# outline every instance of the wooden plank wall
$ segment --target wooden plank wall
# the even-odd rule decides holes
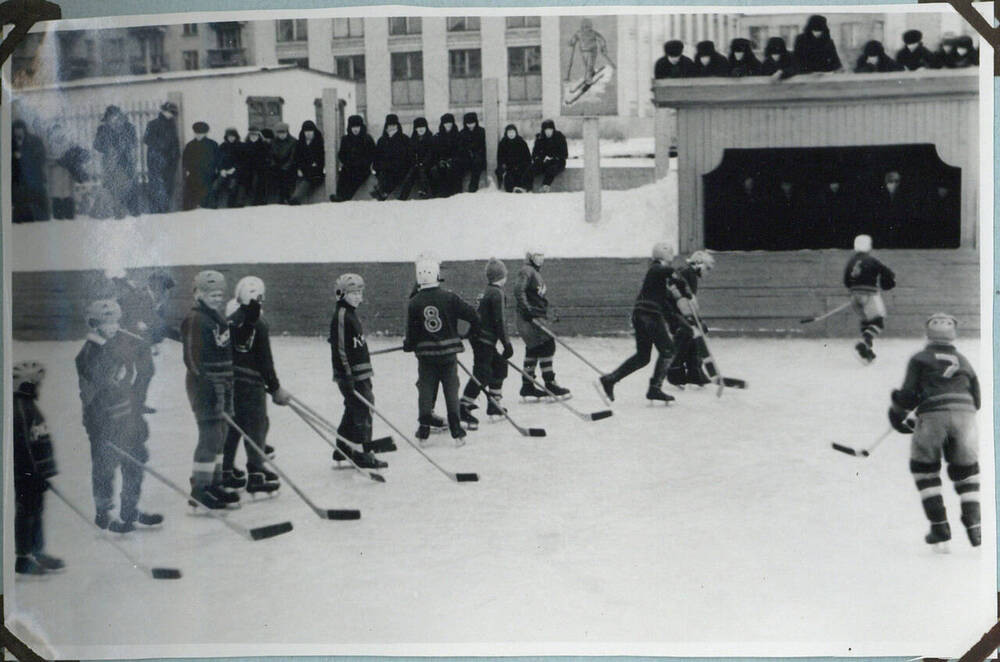
[[[826,322],[802,327],[797,319],[829,310],[846,299],[841,277],[848,251],[829,250],[771,254],[758,252],[717,255],[717,267],[703,282],[699,298],[708,325],[742,334],[783,335],[790,334],[842,336],[857,334],[857,319],[851,314],[837,315]],[[333,306],[332,289],[337,275],[351,270],[366,278],[366,303],[360,308],[368,334],[401,334],[406,301],[414,279],[412,263],[383,263],[375,264],[300,264],[216,265],[233,285],[244,275],[258,275],[269,287],[265,308],[275,334],[325,336]],[[899,286],[885,296],[889,314],[886,335],[909,336],[919,334],[924,319],[933,311],[946,310],[958,316],[964,333],[979,333],[979,259],[975,251],[953,251],[883,251],[878,255],[897,272]],[[631,306],[648,263],[646,259],[581,258],[547,260],[543,272],[554,311],[560,319],[553,326],[565,335],[628,334]],[[99,295],[104,277],[100,272],[19,272],[13,274],[13,336],[22,340],[62,340],[82,338],[86,332],[83,316],[87,301]],[[484,262],[446,262],[442,271],[446,285],[472,302],[485,285]],[[169,271],[179,284],[169,305],[171,317],[179,322],[190,304],[191,283],[200,266],[171,267]],[[508,322],[514,332],[512,288],[519,262],[508,261]],[[141,281],[148,270],[130,274]]]

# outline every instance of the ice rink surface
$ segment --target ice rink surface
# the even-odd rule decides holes
[[[181,567],[181,581],[153,581],[134,569],[50,494],[45,502],[48,550],[68,561],[66,573],[15,584],[8,593],[8,620],[18,633],[60,658],[136,655],[136,643],[152,654],[181,654],[175,643],[192,644],[184,653],[270,654],[304,643],[317,652],[392,652],[396,644],[428,644],[427,652],[635,652],[693,654],[961,655],[995,622],[996,560],[992,435],[981,423],[984,547],[972,550],[958,521],[958,501],[946,477],[944,491],[954,533],[951,555],[934,554],[922,540],[927,527],[908,467],[908,440],[894,433],[867,460],[835,453],[830,442],[866,446],[885,430],[890,388],[900,386],[908,357],[922,346],[918,338],[881,341],[876,364],[864,368],[852,357],[852,340],[709,338],[723,373],[749,380],[750,391],[676,390],[673,406],[648,406],[643,396],[652,365],[619,384],[612,419],[584,423],[556,404],[520,404],[516,374],[505,383],[505,402],[519,424],[547,428],[547,438],[522,438],[508,423],[483,423],[458,450],[447,435],[433,435],[427,452],[450,471],[478,471],[481,482],[453,484],[397,437],[398,452],[385,455],[387,484],[376,484],[348,470],[333,470],[329,448],[287,408],[269,407],[277,463],[322,507],[362,509],[361,521],[321,521],[285,486],[275,499],[245,503],[228,518],[252,526],[291,519],[295,531],[268,541],[248,542],[213,520],[188,515],[184,500],[147,477],[141,508],[166,514],[165,526],[119,539],[145,564]],[[88,443],[82,429],[73,358],[82,343],[14,343],[13,359],[42,358],[49,367],[40,402],[56,445],[58,485],[91,513]],[[163,344],[150,396],[150,464],[186,487],[196,432],[184,392],[180,345]],[[337,421],[342,409],[324,339],[279,337],[274,340],[275,363],[284,387]],[[375,402],[409,435],[416,427],[416,360],[408,354],[373,356]],[[586,412],[605,408],[592,385],[595,374],[560,347],[555,362],[558,380],[575,392],[571,404]],[[607,371],[633,351],[632,338],[570,338],[569,343]],[[978,339],[959,340],[958,346],[982,372]],[[372,338],[371,349],[397,344],[399,339]],[[376,436],[391,432],[376,418]]]

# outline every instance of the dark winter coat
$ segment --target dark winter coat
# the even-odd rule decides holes
[[[363,122],[359,122],[361,116],[353,116],[358,118],[353,125],[349,120],[348,132],[342,137],[338,153],[338,159],[344,168],[360,172],[369,173],[374,159],[376,146],[374,141],[367,131]],[[361,126],[359,135],[354,135],[351,130],[351,126]]]
[[[280,139],[276,137],[269,145],[271,162],[276,171],[281,174],[290,175],[295,175],[295,155],[297,143],[296,139],[288,135],[284,140]]]
[[[227,178],[231,176],[235,180],[243,163],[243,146],[239,140],[239,136],[235,130],[227,130],[223,141],[219,146],[217,167],[221,174],[224,171],[235,170],[231,173],[227,173]],[[235,140],[231,142],[227,137],[231,135],[235,136]]]
[[[214,140],[206,137],[202,139],[193,139],[185,147],[182,157],[183,169],[189,179],[207,186],[211,184],[218,170],[219,146]]]
[[[568,149],[566,140],[564,134],[555,129],[554,123],[550,120],[545,120],[542,124],[541,130],[536,136],[532,151],[532,159],[537,160],[544,160],[546,157],[564,161],[568,158]],[[551,138],[546,137],[545,132],[545,128],[553,128],[553,133]]]
[[[497,165],[499,172],[512,171],[525,168],[531,161],[531,155],[527,143],[519,134],[512,139],[507,137],[507,133],[510,129],[517,130],[515,125],[509,124],[504,130],[503,136],[499,142],[497,152]]]
[[[877,73],[898,71],[903,68],[885,53],[883,45],[877,41],[869,41],[865,46],[858,58],[854,69],[855,73]],[[878,58],[875,63],[870,62],[868,58]]]
[[[45,185],[45,171],[46,155],[44,145],[41,139],[36,136],[25,131],[23,141],[20,145],[12,144],[12,183],[32,189],[43,189]]]
[[[453,162],[460,157],[461,149],[459,131],[454,123],[450,131],[445,131],[443,121],[439,126],[439,130],[434,139],[434,159],[439,162],[444,161]]]
[[[391,138],[385,129],[376,146],[373,164],[374,171],[378,174],[402,176],[406,174],[412,163],[410,140],[399,128]]]
[[[979,52],[974,46],[972,38],[966,35],[962,35],[954,40],[955,51],[952,59],[949,68],[963,68],[977,66],[979,65]],[[958,52],[959,47],[965,49],[966,53],[963,55]]]
[[[248,187],[255,181],[260,181],[260,177],[265,177],[271,165],[271,148],[262,138],[255,141],[247,139],[242,145],[240,163],[237,172],[241,185]]]
[[[26,481],[40,482],[57,475],[53,451],[53,446],[45,420],[36,403],[38,391],[26,385],[13,392],[13,439],[14,451],[13,458],[15,483],[19,484]]]
[[[895,60],[902,67],[909,71],[914,71],[923,68],[929,68],[933,69],[939,67],[937,60],[932,52],[921,43],[912,51],[905,46],[897,52]]]
[[[173,118],[168,118],[161,114],[147,124],[143,140],[147,148],[147,155],[146,160],[149,173],[164,178],[171,176],[177,169],[180,158],[180,147],[176,123]]]
[[[776,74],[782,79],[786,79],[799,73],[799,68],[797,63],[789,52],[783,39],[779,37],[774,37],[769,40],[765,49],[765,57],[761,65],[761,74],[769,76]],[[773,58],[772,55],[778,55],[777,59]]]
[[[301,172],[301,178],[309,180],[318,180],[323,179],[325,170],[325,150],[323,136],[312,120],[305,120],[300,131],[294,154],[295,169]],[[315,132],[312,141],[307,143],[305,136],[306,129]]]
[[[715,50],[714,43],[710,41],[702,41],[697,46],[697,51],[694,60],[694,73],[695,77],[727,77],[729,74],[729,63],[727,59]]]
[[[914,204],[909,192],[904,188],[900,186],[892,196],[883,185],[872,200],[871,213],[871,221],[872,231],[868,233],[879,238],[881,247],[889,248],[914,247],[916,224]]]
[[[459,133],[459,137],[461,156],[470,166],[485,170],[486,164],[486,143],[485,130],[477,123],[471,130],[467,127],[463,127]]]
[[[656,61],[654,67],[654,78],[659,79],[686,78],[695,76],[695,66],[693,61],[687,56],[682,54],[676,64],[670,62],[668,56],[663,56]]]
[[[729,73],[729,77],[737,77],[756,76],[761,74],[761,63],[753,52],[751,43],[748,39],[737,38],[731,42],[729,58],[728,57]],[[738,59],[735,55],[740,52],[743,55]]]
[[[118,183],[130,181],[135,177],[136,171],[137,140],[135,126],[126,120],[120,122],[114,121],[104,122],[98,127],[93,146],[96,151],[102,154],[102,167],[106,186],[110,183]]]
[[[429,166],[433,156],[434,142],[434,137],[430,130],[426,130],[423,136],[420,136],[415,129],[410,136],[410,147],[413,165],[421,167]]]
[[[842,63],[837,53],[836,46],[831,38],[828,26],[825,17],[813,14],[809,19],[802,33],[797,36],[795,40],[793,50],[800,69],[803,73],[836,71],[842,68]],[[821,36],[817,37],[813,35],[813,31],[821,31]]]

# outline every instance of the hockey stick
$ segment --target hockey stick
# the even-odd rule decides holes
[[[612,416],[614,412],[611,410],[603,410],[591,413],[585,413],[578,410],[551,392],[544,384],[537,381],[533,376],[529,375],[508,359],[507,362],[514,370],[521,374],[524,378],[529,380],[537,387],[544,391],[558,403],[583,420],[588,421],[598,421]]]
[[[329,445],[343,457],[358,472],[376,482],[385,482],[385,478],[376,472],[363,469],[346,453],[337,447],[336,443],[330,440],[327,435],[309,415],[296,404],[294,399],[290,406],[293,411]],[[338,433],[337,439],[347,443],[349,440],[343,439]]]
[[[355,389],[352,389],[353,394],[363,403],[377,416],[392,429],[405,441],[438,470],[454,482],[475,482],[479,480],[477,473],[455,473],[447,471],[431,458],[414,442],[390,421],[369,401]]]
[[[101,539],[110,544],[124,556],[128,559],[132,566],[154,579],[178,579],[182,577],[180,569],[161,567],[150,567],[140,562],[119,544],[108,536],[105,531],[98,526],[92,521],[52,484],[48,482],[48,489],[82,520],[97,530]]]
[[[370,351],[368,355],[376,355],[389,353],[403,350],[403,345],[397,345],[399,346],[394,346],[377,350]]]
[[[313,422],[327,430],[331,434],[343,439],[338,431],[338,427],[320,414],[314,409],[297,397],[292,396],[292,400],[310,417]],[[374,439],[370,442],[361,444],[363,451],[375,453],[390,452],[397,450],[391,435]],[[353,442],[345,440],[354,445],[358,445]]]
[[[697,305],[692,306],[692,315],[696,321],[695,335],[696,340],[700,336],[704,345],[707,356],[711,363],[716,373],[715,380],[718,386],[716,393],[716,397],[720,397],[726,387],[726,382],[719,368],[715,358],[708,347],[707,340],[702,330],[704,326],[697,312]]]
[[[571,347],[544,325],[540,323],[537,319],[532,319],[532,323],[548,335],[556,342],[562,346],[568,351],[594,370],[600,375],[604,375],[605,373],[578,352]]]
[[[128,453],[109,442],[105,443],[127,460],[152,476],[179,494],[197,509],[203,509],[205,514],[220,522],[239,535],[251,541],[262,540],[286,533],[293,529],[292,523],[287,521],[250,529],[230,521],[224,516],[205,506],[189,495],[175,483],[151,467],[138,460]]]
[[[863,457],[869,457],[872,451],[893,432],[894,428],[890,426],[867,448],[857,449],[833,442],[831,445],[833,449],[849,455]]]
[[[816,316],[803,318],[799,320],[801,324],[806,324],[820,321],[832,316],[844,310],[852,305],[852,301],[848,301],[823,314]]]
[[[249,436],[226,412],[222,412],[223,419],[237,432],[241,435],[246,443],[261,456],[264,462],[271,467],[314,512],[320,519],[333,520],[353,520],[360,519],[361,515],[360,511],[355,509],[327,509],[318,507],[281,469],[274,461],[264,455],[263,450],[258,443]]]
[[[500,411],[504,417],[522,436],[533,437],[546,437],[546,430],[542,428],[526,428],[519,425],[510,417],[506,410],[493,398],[482,384],[466,366],[461,361],[457,361],[459,367],[478,385],[489,402]]]

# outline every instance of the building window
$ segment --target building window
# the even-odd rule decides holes
[[[102,43],[102,64],[105,71],[114,71],[121,67],[124,63],[125,57],[125,42],[123,38],[106,39]]]
[[[389,20],[389,34],[393,36],[406,35],[414,35],[421,34],[422,30],[421,17],[391,17]]]
[[[183,36],[196,36],[198,33],[198,24],[192,23],[188,23],[183,25]]]
[[[449,50],[449,87],[451,104],[460,106],[475,105],[482,103],[482,72],[481,53],[480,49]]]
[[[335,18],[333,21],[333,35],[334,39],[360,38],[364,36],[364,22],[362,18]]]
[[[341,56],[335,57],[335,66],[336,74],[340,77],[356,81],[365,81],[365,55],[351,55],[349,56]]]
[[[276,39],[278,43],[287,42],[299,42],[307,40],[307,21],[304,19],[296,19],[292,20],[278,20],[276,23]]]
[[[309,64],[309,60],[308,57],[304,57],[296,58],[279,58],[278,63],[280,65],[294,65],[298,67],[304,68],[308,68]]]
[[[779,28],[779,35],[785,42],[790,51],[794,48],[795,38],[800,32],[799,26],[795,25],[781,25]]]
[[[219,49],[238,49],[242,48],[241,30],[239,25],[228,25],[217,30],[217,43]]]
[[[540,16],[508,16],[506,19],[506,26],[509,29],[524,28],[536,28],[540,27]]]
[[[514,102],[540,102],[542,98],[541,69],[541,46],[529,46],[525,47],[508,47],[508,79],[509,101]]]
[[[199,69],[199,52],[196,50],[188,50],[183,52],[183,65],[185,70],[195,70]]]
[[[391,53],[392,102],[393,106],[422,106],[424,102],[423,75],[422,65],[422,52]]]
[[[447,17],[447,30],[450,32],[478,32],[480,29],[480,17]]]

